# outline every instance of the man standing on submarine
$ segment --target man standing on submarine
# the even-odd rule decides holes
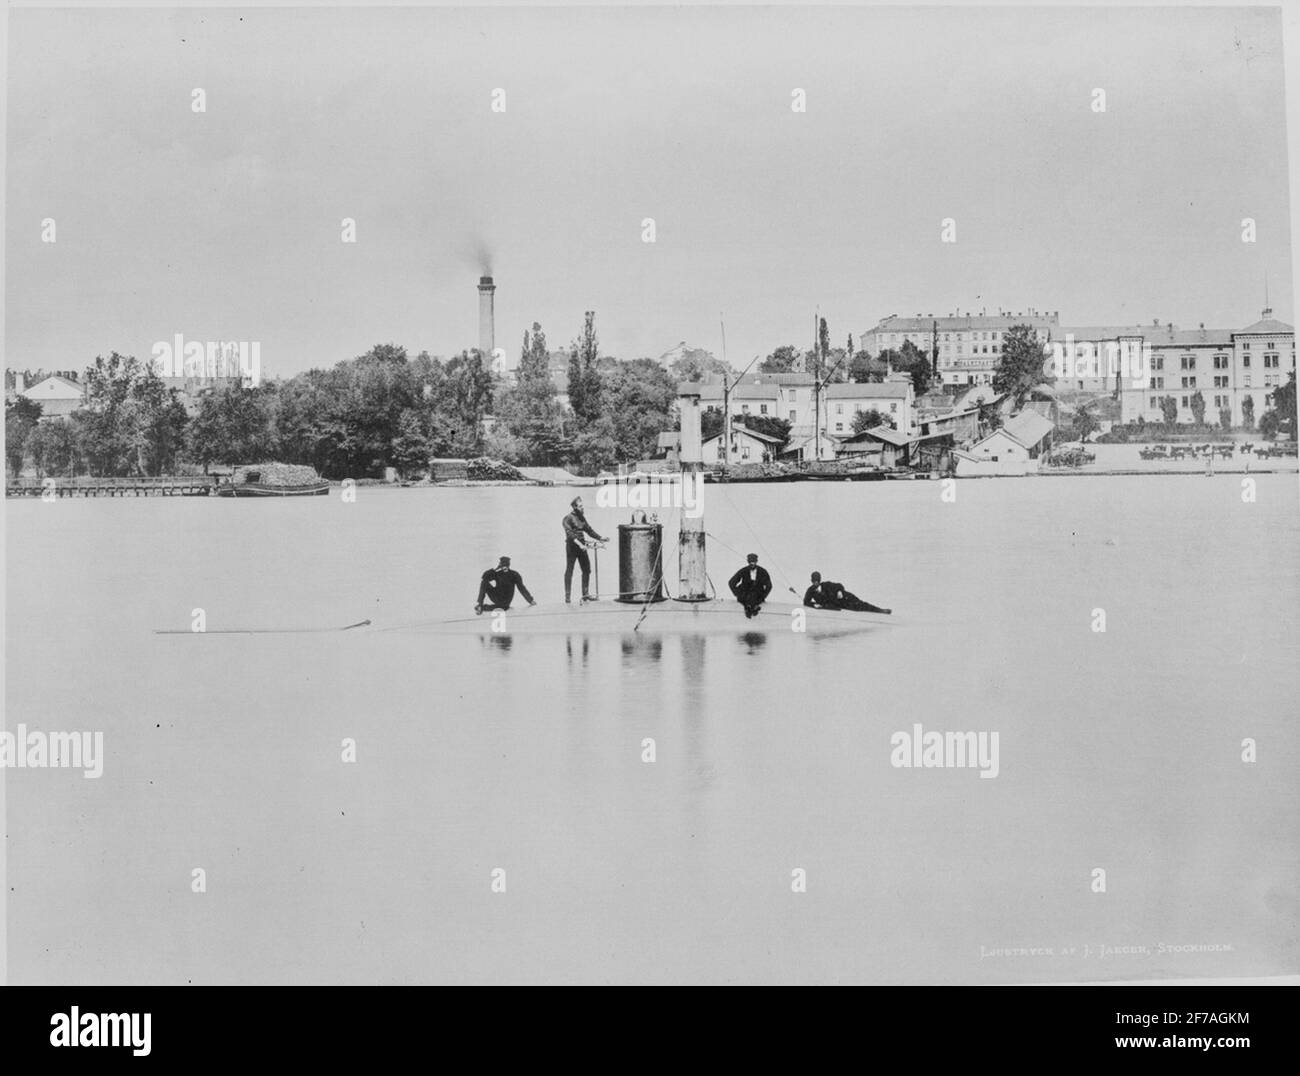
[[[581,567],[581,599],[584,603],[596,599],[589,594],[590,562],[586,549],[588,545],[584,536],[589,536],[596,541],[602,543],[607,540],[599,535],[586,520],[581,497],[575,497],[571,503],[571,512],[564,517],[562,524],[565,536],[566,568],[564,578],[565,604],[571,603],[571,592],[573,572],[575,563]]]

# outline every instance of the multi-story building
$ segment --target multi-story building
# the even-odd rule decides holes
[[[1272,310],[1266,309],[1261,320],[1241,330],[1204,329],[1178,331],[1169,325],[1162,331],[1148,331],[1143,341],[1150,345],[1150,370],[1146,386],[1136,387],[1127,376],[1121,379],[1121,421],[1163,422],[1162,400],[1169,396],[1177,403],[1177,422],[1194,422],[1193,399],[1198,391],[1204,401],[1204,422],[1218,423],[1222,411],[1229,411],[1232,426],[1246,425],[1246,398],[1251,399],[1251,419],[1255,423],[1272,404],[1272,391],[1286,383],[1297,362],[1293,327],[1271,317]]]
[[[1109,392],[1115,389],[1115,374],[1108,369],[1112,351],[1117,357],[1126,345],[1140,346],[1148,336],[1175,329],[1172,325],[1161,326],[1157,318],[1150,326],[1127,325],[1060,327],[1053,332],[1050,343],[1053,352],[1049,357],[1049,368],[1054,366],[1058,353],[1062,361],[1062,373],[1056,376],[1055,386],[1059,389],[1089,392]],[[1092,372],[1092,356],[1096,356],[1096,372]]]
[[[814,419],[816,378],[808,373],[750,374],[730,390],[728,407],[732,416],[750,415],[780,418],[790,423],[792,440],[815,436],[817,425]],[[909,432],[916,426],[912,379],[906,374],[896,374],[882,382],[858,383],[830,383],[823,386],[820,396],[822,434],[846,436],[852,433],[853,416],[858,412],[875,410],[890,419],[898,430]],[[724,387],[718,382],[699,385],[702,408],[722,410]]]
[[[997,315],[951,313],[945,316],[921,315],[906,317],[891,315],[861,334],[861,346],[874,356],[886,350],[899,350],[905,342],[909,342],[930,357],[937,344],[941,379],[944,385],[990,384],[999,362],[1005,335],[1015,325],[1027,325],[1034,329],[1039,340],[1045,344],[1058,334],[1059,311],[1048,312],[1031,309],[1025,312],[1000,311]]]
[[[1254,419],[1256,423],[1265,410],[1272,406],[1272,391],[1286,384],[1297,367],[1294,327],[1272,317],[1272,309],[1264,308],[1261,320],[1233,334],[1233,364],[1231,374],[1235,391],[1232,402],[1234,425],[1241,425],[1243,401],[1248,397],[1252,399]]]

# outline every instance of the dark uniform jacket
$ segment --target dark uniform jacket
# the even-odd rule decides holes
[[[737,571],[730,579],[728,585],[734,596],[743,601],[756,604],[763,602],[773,587],[768,571],[759,565],[747,565]]]
[[[603,540],[602,536],[598,535],[587,521],[584,515],[580,514],[576,511],[573,511],[563,518],[563,528],[566,540],[580,544],[584,533],[598,540]]]
[[[828,581],[824,581],[809,587],[805,593],[803,602],[805,606],[829,609],[838,609],[844,596],[844,589],[842,584]]]
[[[482,574],[479,602],[507,608],[514,599],[516,587],[525,600],[532,602],[532,597],[523,582],[521,575],[513,569],[502,571],[495,569],[489,569]]]

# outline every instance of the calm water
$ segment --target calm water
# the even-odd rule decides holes
[[[410,630],[288,635],[154,635],[205,609],[208,628],[332,626],[372,617],[378,630],[466,612],[480,572],[506,552],[543,603],[561,597],[563,490],[361,490],[355,505],[337,497],[275,503],[158,499],[7,503],[7,728],[104,730],[106,760],[100,780],[61,770],[7,773],[9,981],[14,982],[858,981],[981,982],[1279,974],[1297,972],[1297,666],[1300,514],[1295,476],[1259,476],[1257,502],[1242,503],[1239,477],[969,480],[944,504],[938,482],[707,488],[708,530],[738,552],[760,552],[780,592],[815,568],[896,612],[897,624],[868,634],[816,640],[801,636],[459,638]],[[891,767],[890,735],[912,728],[999,732],[1000,773]],[[718,585],[741,559],[715,541],[709,560]],[[1230,950],[1159,954],[1156,946],[1231,946]],[[595,528],[611,535],[619,515],[593,510]],[[1057,950],[1051,957],[988,953],[1016,947]],[[1258,741],[1258,762],[1240,762],[1242,738]],[[357,763],[340,762],[342,738],[357,740]],[[1107,870],[1107,893],[1089,891],[1095,867]],[[191,893],[191,870],[206,870],[207,893]],[[1101,946],[1150,948],[1149,954],[1099,954]],[[493,869],[506,870],[507,892],[490,892]],[[641,762],[643,738],[655,738],[657,762]],[[792,893],[793,869],[807,871],[807,893]],[[1106,633],[1090,630],[1096,608],[1105,609]]]

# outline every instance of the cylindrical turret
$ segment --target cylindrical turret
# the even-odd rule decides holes
[[[619,587],[616,601],[629,603],[658,602],[666,600],[663,588],[662,541],[662,524],[648,523],[644,512],[634,512],[631,523],[618,525],[619,571]]]

